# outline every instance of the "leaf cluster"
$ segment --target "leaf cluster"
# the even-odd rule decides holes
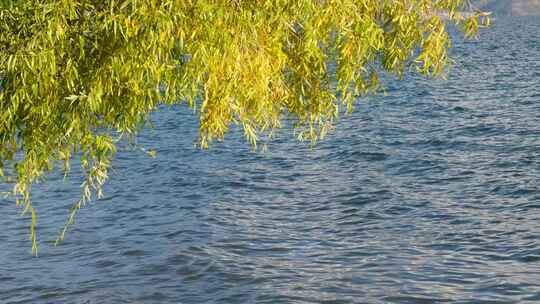
[[[72,223],[77,210],[95,195],[100,195],[119,141],[134,136],[148,121],[149,114],[160,105],[187,104],[199,118],[199,146],[206,148],[215,140],[222,140],[232,125],[240,125],[248,142],[255,148],[261,137],[271,136],[285,118],[293,119],[299,138],[315,142],[328,132],[341,113],[350,112],[359,97],[380,90],[380,73],[399,75],[411,70],[429,76],[441,74],[448,63],[449,35],[447,29],[449,23],[457,23],[467,36],[475,35],[485,13],[473,12],[469,2],[462,0],[132,0],[115,1],[65,0],[43,1],[30,0],[4,1],[0,5],[0,175],[5,182],[14,181],[13,194],[24,210],[32,213],[31,240],[36,251],[36,213],[30,199],[31,186],[57,167],[68,176],[71,161],[78,158],[85,173],[81,198],[72,208],[68,222]],[[58,239],[64,238],[66,226]]]

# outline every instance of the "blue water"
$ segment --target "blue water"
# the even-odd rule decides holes
[[[443,303],[540,303],[540,20],[532,18],[501,19],[477,41],[456,41],[452,54],[456,62],[447,80],[428,81],[410,75],[402,82],[390,82],[387,95],[361,101],[354,115],[341,120],[335,132],[314,148],[294,140],[290,130],[284,129],[263,154],[252,152],[237,131],[207,152],[192,147],[197,133],[195,117],[182,107],[161,110],[153,116],[155,130],[142,132],[138,144],[158,151],[155,160],[140,152],[120,152],[105,192],[106,198],[86,206],[60,247],[50,245],[66,218],[66,208],[79,194],[77,174],[65,184],[57,175],[35,189],[34,198],[39,210],[40,256],[31,257],[26,222],[10,200],[0,200],[0,303]]]

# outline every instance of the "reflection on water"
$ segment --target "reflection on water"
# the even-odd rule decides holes
[[[538,20],[532,19],[501,20],[481,40],[455,44],[454,55],[457,61],[447,81],[426,81],[414,78],[388,86],[389,95],[361,104],[353,116],[342,120],[333,135],[313,149],[293,140],[288,130],[270,144],[267,154],[252,153],[237,132],[207,152],[192,148],[196,133],[194,117],[182,108],[163,110],[154,116],[155,130],[143,133],[139,143],[159,151],[155,160],[139,153],[120,153],[104,199],[84,209],[63,245],[54,249],[47,241],[53,239],[66,217],[66,207],[77,195],[77,179],[65,184],[53,176],[33,193],[40,212],[40,258],[31,257],[25,221],[20,220],[10,202],[2,201],[0,268],[0,303],[432,303],[436,302],[485,303],[540,303],[540,123],[540,44]]]

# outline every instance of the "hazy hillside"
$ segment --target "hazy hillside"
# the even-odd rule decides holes
[[[480,0],[482,1],[478,1],[480,7],[485,10],[493,12],[495,16],[496,15],[531,16],[538,15],[540,16],[540,0],[490,0],[484,1]]]
[[[528,15],[540,15],[540,0],[513,0],[512,3],[512,15],[517,15],[521,16]]]

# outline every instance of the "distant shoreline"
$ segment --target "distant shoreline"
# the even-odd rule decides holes
[[[490,11],[497,15],[525,16],[540,16],[540,0],[488,0],[477,3],[481,9],[486,11]]]
[[[531,16],[540,15],[540,0],[513,0],[512,3],[511,12],[513,16]]]

